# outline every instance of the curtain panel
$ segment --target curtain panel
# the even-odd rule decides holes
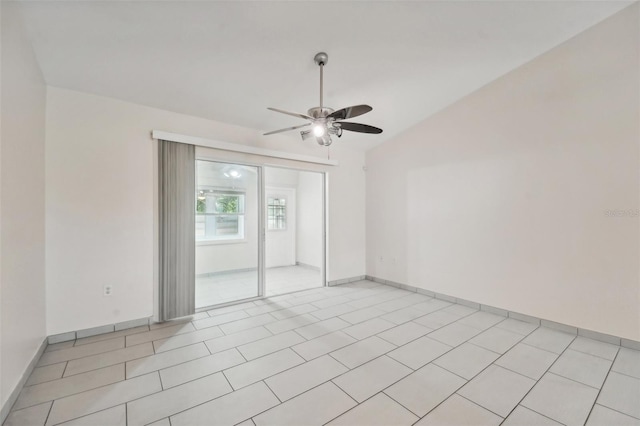
[[[159,319],[163,321],[196,313],[195,312],[195,145],[158,140],[159,206]]]

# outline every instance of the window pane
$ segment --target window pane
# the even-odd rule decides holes
[[[235,195],[219,195],[215,197],[215,203],[214,208],[216,213],[238,213],[240,204],[239,200],[239,196]]]
[[[239,225],[238,227],[239,220],[239,216],[233,216],[224,215],[220,216],[216,216],[216,230],[215,232],[216,236],[235,235],[239,234]]]

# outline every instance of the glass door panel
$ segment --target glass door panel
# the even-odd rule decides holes
[[[258,167],[202,160],[196,160],[196,204],[195,208],[196,222],[196,308],[217,305],[259,296],[260,269],[259,240],[261,208],[259,184],[260,171]]]
[[[324,281],[324,174],[319,173],[272,167],[264,167],[265,193],[265,283],[265,297],[322,286]]]

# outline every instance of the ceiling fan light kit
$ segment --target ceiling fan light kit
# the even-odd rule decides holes
[[[323,105],[323,70],[328,61],[328,55],[324,52],[320,52],[315,55],[314,60],[316,64],[320,67],[320,101],[319,106],[309,109],[306,114],[296,113],[269,107],[268,109],[273,111],[292,116],[309,120],[309,123],[303,124],[265,133],[264,135],[269,135],[299,129],[305,127],[311,126],[311,129],[307,129],[300,132],[303,140],[311,138],[315,138],[318,144],[324,146],[328,146],[332,144],[331,134],[341,138],[343,130],[364,133],[378,134],[382,133],[382,129],[375,127],[363,124],[341,121],[362,115],[372,110],[372,107],[365,105],[358,105],[340,109],[336,111]]]

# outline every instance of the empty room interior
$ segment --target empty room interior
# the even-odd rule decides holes
[[[0,424],[5,426],[370,425],[640,425],[640,4],[636,1],[4,1],[0,2]]]

